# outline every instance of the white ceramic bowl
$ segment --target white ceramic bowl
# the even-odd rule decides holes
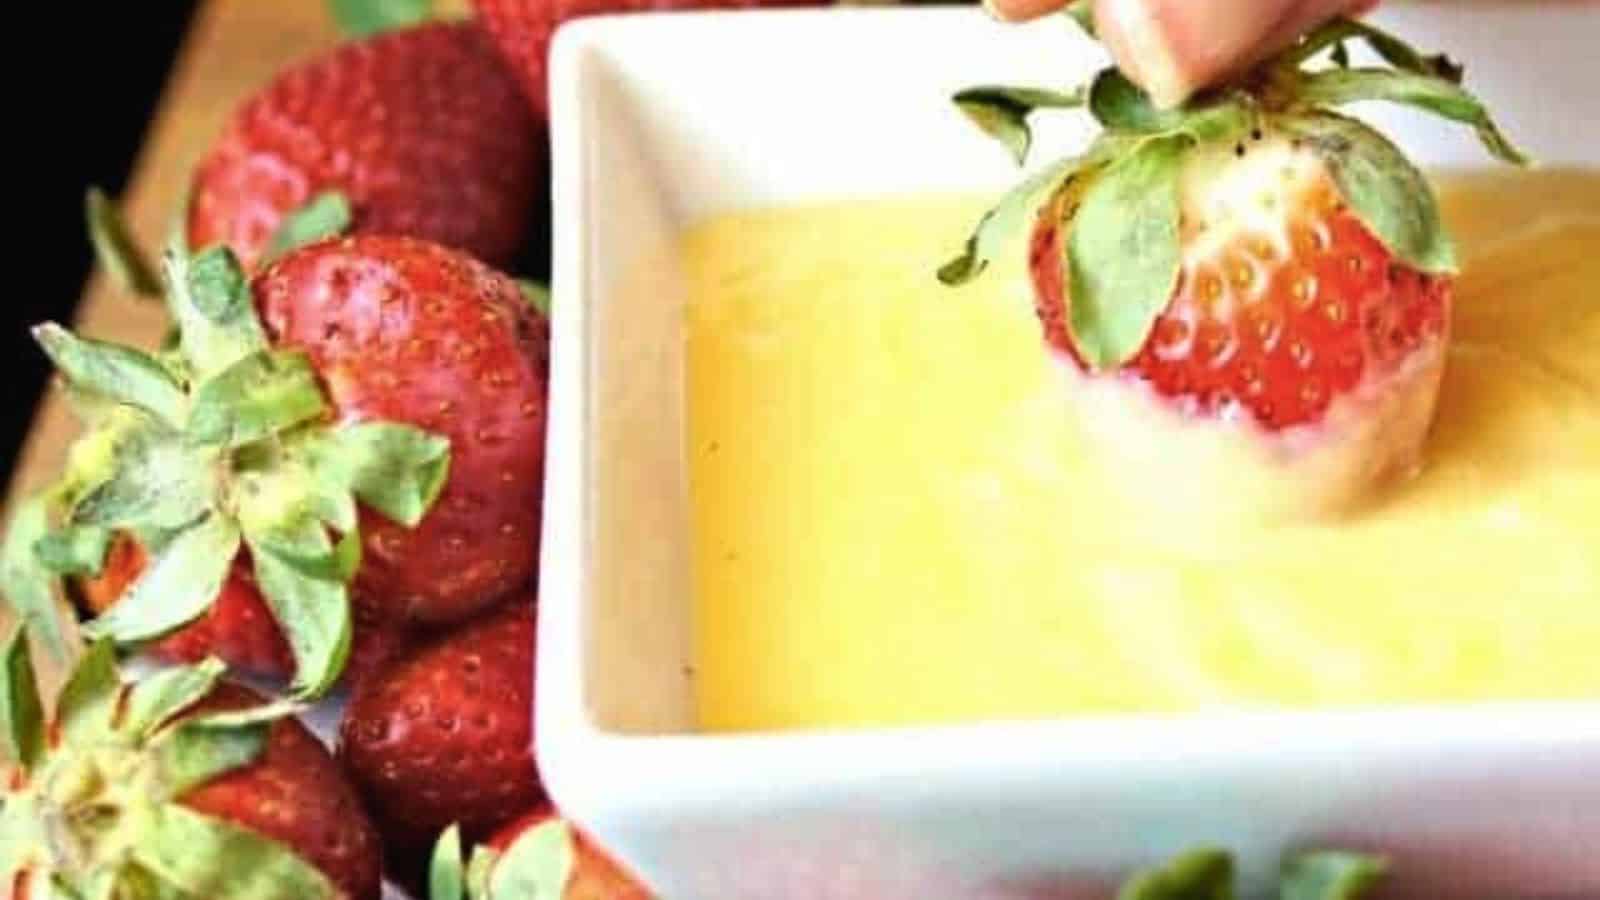
[[[716,211],[822,197],[1005,185],[1017,176],[1002,152],[964,123],[945,99],[957,87],[988,81],[1073,84],[1104,64],[1101,52],[1059,17],[1028,27],[999,27],[973,8],[651,15],[581,21],[559,33],[552,63],[556,239],[552,404],[537,693],[539,754],[556,801],[671,900],[1035,898],[1106,895],[1073,891],[1199,842],[1237,850],[1249,889],[1259,891],[1285,850],[1315,843],[1376,845],[1399,853],[1428,897],[1455,883],[1463,897],[1600,896],[1600,704],[1530,704],[1348,711],[1099,718],[791,735],[699,736],[693,731],[683,420],[682,286],[667,261],[651,290],[629,290],[626,281],[646,260],[668,260],[683,226]],[[1469,79],[1516,137],[1546,161],[1600,165],[1600,6],[1446,5],[1393,7],[1378,18],[1426,47],[1446,47],[1469,63]],[[1466,131],[1406,112],[1372,113],[1423,164],[1484,165],[1487,158]],[[1068,119],[1040,136],[1042,146],[1061,150],[1088,134],[1087,121]]]

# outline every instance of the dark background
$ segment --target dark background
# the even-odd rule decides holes
[[[22,202],[11,204],[7,233],[21,238],[2,253],[11,276],[0,301],[0,357],[9,376],[0,416],[0,456],[8,477],[48,373],[45,359],[28,337],[26,327],[40,321],[70,319],[90,269],[92,254],[82,224],[83,193],[91,183],[119,194],[124,186],[195,5],[191,0],[155,0],[143,3],[25,3],[8,12],[10,47],[7,97],[15,102],[6,112],[5,142],[13,161],[7,193]]]

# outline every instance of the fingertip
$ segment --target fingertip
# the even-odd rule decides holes
[[[1119,67],[1128,77],[1140,85],[1159,107],[1168,108],[1180,104],[1193,92],[1195,79],[1191,77],[1175,43],[1171,22],[1161,15],[1150,0],[1103,0],[1095,4],[1097,33]]]
[[[1017,23],[1030,21],[1058,11],[1066,5],[1066,0],[982,0],[982,6],[992,17],[1004,22]]]

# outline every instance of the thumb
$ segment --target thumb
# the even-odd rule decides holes
[[[1373,5],[1372,0],[1167,0],[1096,0],[1096,28],[1122,71],[1144,88],[1159,106],[1174,106],[1199,89],[1250,64],[1296,40],[1299,36],[1334,15],[1365,9]]]

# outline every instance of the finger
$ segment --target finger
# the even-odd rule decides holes
[[[1291,41],[1305,29],[1334,14],[1363,5],[1370,0],[1223,0],[1207,3],[1190,0],[1100,0],[1096,5],[1096,23],[1099,34],[1124,72],[1143,87],[1157,104],[1166,108],[1182,102],[1196,90],[1270,52],[1275,40]]]
[[[1359,15],[1367,12],[1378,5],[1377,0],[1320,0],[1320,2],[1302,2],[1270,33],[1253,58],[1241,60],[1240,65],[1246,65],[1289,46],[1319,25],[1336,15]]]
[[[985,8],[996,18],[1009,22],[1021,22],[1039,18],[1048,14],[1058,11],[1066,5],[1067,0],[983,0]]]

